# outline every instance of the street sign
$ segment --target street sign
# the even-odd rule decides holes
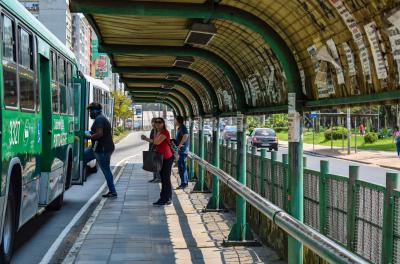
[[[310,115],[311,120],[312,119],[316,119],[317,117],[317,112],[311,112]]]

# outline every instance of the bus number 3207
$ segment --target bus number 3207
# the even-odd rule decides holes
[[[10,145],[17,145],[19,143],[20,135],[20,121],[10,121]]]

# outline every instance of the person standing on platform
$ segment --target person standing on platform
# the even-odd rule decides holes
[[[176,146],[177,144],[179,150],[178,169],[181,181],[180,186],[176,189],[183,189],[187,187],[188,185],[188,175],[186,163],[187,158],[189,150],[188,146],[189,144],[189,134],[187,129],[185,125],[184,126],[184,121],[183,117],[179,116],[177,117],[176,118],[175,123],[178,129],[177,128],[176,141]]]
[[[109,192],[103,195],[103,197],[110,198],[117,197],[117,193],[115,188],[113,176],[110,167],[110,162],[111,156],[115,148],[114,143],[112,139],[112,130],[111,125],[107,118],[102,114],[102,107],[101,103],[91,102],[87,108],[89,111],[90,118],[95,120],[94,121],[90,131],[85,137],[93,142],[93,147],[86,150],[84,156],[86,163],[91,160],[96,159],[105,177],[109,191]]]
[[[161,189],[160,196],[159,200],[153,203],[153,205],[160,206],[167,206],[172,204],[172,193],[171,174],[174,158],[170,145],[171,139],[164,120],[163,118],[156,118],[155,122],[155,126],[157,130],[157,134],[155,136],[153,140],[143,135],[140,137],[144,140],[155,145],[155,151],[163,155],[163,162],[162,167],[160,172],[161,184]]]
[[[152,118],[151,122],[152,128],[152,129],[150,133],[150,139],[153,140],[157,132],[156,129],[155,124],[156,118]],[[154,172],[153,175],[153,179],[148,182],[159,183],[161,181],[159,172]],[[149,149],[150,151],[153,150],[154,146],[154,144],[150,142],[149,143]]]
[[[397,154],[400,159],[400,131],[399,126],[396,126],[394,131],[393,134],[393,141],[394,141],[396,145],[397,153]]]

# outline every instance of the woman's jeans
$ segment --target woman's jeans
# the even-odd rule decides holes
[[[85,164],[94,159],[96,159],[100,168],[102,171],[105,177],[109,191],[109,192],[114,193],[116,193],[113,176],[111,170],[110,165],[110,161],[112,153],[113,152],[94,152],[92,148],[89,148],[85,150],[84,157]]]
[[[160,172],[161,182],[161,186],[160,201],[162,202],[166,202],[172,199],[172,194],[171,173],[174,160],[174,156],[170,157],[170,158],[163,160],[163,163],[162,168]]]

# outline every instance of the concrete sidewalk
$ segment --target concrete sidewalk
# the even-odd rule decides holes
[[[373,165],[396,170],[400,170],[400,159],[395,152],[385,151],[364,150],[358,149],[356,154],[353,147],[351,150],[351,154],[347,154],[347,148],[343,149],[338,147],[333,147],[333,149],[329,146],[319,145],[315,145],[313,149],[313,144],[303,144],[303,148],[305,152],[336,158],[357,162]],[[283,141],[279,141],[280,145],[287,147],[289,142]]]
[[[221,242],[228,234],[234,218],[231,213],[202,213],[201,209],[207,204],[209,194],[190,194],[190,189],[173,191],[173,206],[163,207],[156,207],[151,204],[159,198],[160,185],[147,182],[153,175],[142,170],[138,160],[134,160],[126,165],[117,184],[118,198],[114,199],[103,200],[88,221],[77,240],[75,247],[71,250],[64,263],[96,264],[107,263],[186,263],[271,263],[275,264],[282,263],[277,254],[267,247],[222,247]],[[177,180],[173,176],[173,186],[177,187]]]

